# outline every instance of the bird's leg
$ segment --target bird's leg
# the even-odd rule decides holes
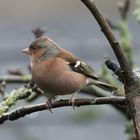
[[[77,93],[76,91],[70,98],[69,100],[69,104],[72,104],[73,110],[75,110],[75,97]]]
[[[46,104],[46,106],[51,113],[53,113],[51,109],[52,109],[52,100],[53,96],[50,96],[47,101]]]

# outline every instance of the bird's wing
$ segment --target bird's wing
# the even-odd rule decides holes
[[[79,60],[75,63],[69,63],[69,64],[71,68],[71,69],[75,71],[83,74],[87,76],[87,77],[91,77],[90,78],[87,84],[88,85],[94,85],[106,91],[110,91],[110,92],[119,90],[116,88],[116,87],[109,84],[105,83],[101,81],[99,81],[99,77],[96,76],[93,72],[91,68],[83,62]]]
[[[74,62],[69,62],[69,65],[73,71],[81,73],[87,76],[88,77],[95,79],[99,79],[99,77],[93,73],[93,70],[87,65],[82,61],[78,60]]]
[[[64,49],[63,50],[62,48],[61,53],[60,53],[55,57],[59,57],[67,61],[71,69],[76,72],[81,73],[88,77],[95,79],[99,79],[99,77],[92,72],[94,71],[90,68],[92,67],[90,67],[84,63],[84,62],[80,60],[76,57],[70,52]]]
[[[80,60],[71,53],[63,49],[56,57],[58,57],[62,59],[63,59],[68,62],[68,64],[73,71],[83,74],[88,77],[89,77],[89,83],[88,81],[87,85],[94,85],[98,87],[107,91],[116,91],[117,89],[117,88],[109,84],[107,84],[103,82],[100,81],[99,78],[89,66],[82,61]]]

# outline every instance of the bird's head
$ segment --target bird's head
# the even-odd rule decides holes
[[[55,56],[59,53],[60,49],[60,47],[50,39],[47,37],[41,37],[32,42],[30,46],[28,47],[30,48],[26,48],[21,51],[24,53],[30,55],[32,59],[40,59],[42,60],[50,58]]]

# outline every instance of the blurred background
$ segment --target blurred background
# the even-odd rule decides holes
[[[95,20],[87,9],[80,0],[41,0],[37,1],[33,0],[26,0],[22,1],[16,0],[8,1],[10,0],[0,0],[0,70],[0,74],[6,74],[8,69],[14,69],[18,68],[23,70],[24,72],[28,72],[27,65],[29,62],[29,58],[20,52],[21,50],[29,45],[34,39],[34,37],[31,31],[33,28],[42,27],[47,30],[46,35],[50,37],[61,46],[71,51],[94,68],[97,73],[100,69],[101,65],[104,61],[105,56],[109,56],[115,60],[114,54],[110,48],[109,44],[104,36]],[[112,107],[108,105],[102,105],[100,106],[90,106],[77,108],[74,110],[70,107],[66,107],[55,109],[54,108],[53,113],[46,111],[35,113],[20,119],[13,122],[6,122],[0,126],[0,135],[2,139],[9,140],[42,140],[46,139],[51,140],[55,140],[59,139],[64,140],[73,140],[71,139],[84,140],[86,139],[91,140],[95,139],[102,140],[123,140],[127,139],[127,136],[124,131],[126,122],[124,117]],[[132,1],[131,9],[129,13],[128,24],[132,34],[131,39],[132,39],[133,55],[136,66],[140,66],[139,55],[140,50],[139,37],[140,28],[132,14],[134,7],[134,1]],[[119,16],[117,7],[118,1],[114,0],[95,0],[98,7],[105,16],[115,23]],[[16,106],[21,106],[27,104],[27,103],[18,100]],[[44,102],[46,100],[40,97],[40,99],[32,103],[32,104]],[[6,89],[9,90],[14,87],[18,87],[21,85],[12,85]],[[115,34],[119,40],[119,35],[115,31]],[[77,97],[81,97],[80,93]]]

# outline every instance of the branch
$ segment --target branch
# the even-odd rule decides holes
[[[130,66],[130,65],[127,60],[125,55],[119,43],[115,37],[110,27],[105,19],[96,7],[96,4],[95,6],[94,1],[90,0],[81,0],[87,7],[91,12],[92,14],[93,15],[100,26],[101,27],[101,31],[104,33],[110,44],[117,58],[121,68],[123,70],[123,74],[125,77],[125,81],[128,83],[126,84],[131,83],[132,80],[135,81],[136,77],[133,72],[131,67]]]
[[[18,100],[25,99],[29,102],[35,99],[39,96],[41,95],[45,95],[43,91],[42,91],[37,87],[33,81],[31,81],[29,82],[23,86],[17,89],[14,89],[8,93],[4,92],[6,91],[2,92],[3,97],[3,101],[0,102],[0,116],[4,114],[4,113],[8,111],[11,106],[15,105]]]
[[[112,31],[107,22],[99,11],[96,7],[96,6],[92,0],[81,0],[87,7],[91,12],[93,16],[94,16],[101,28],[101,29],[108,40],[117,58],[121,68],[124,81],[124,86],[126,95],[126,99],[128,100],[129,109],[131,112],[131,113],[135,127],[136,136],[138,140],[140,140],[140,81],[138,77],[136,75],[132,70],[132,68],[128,62],[124,53],[119,43],[116,39]]]
[[[21,107],[12,111],[8,113],[4,113],[1,117],[0,115],[0,124],[4,124],[3,123],[8,120],[13,121],[25,116],[25,115],[33,113],[39,111],[47,110],[51,109],[49,107],[46,103],[41,103],[43,104],[40,104],[28,106]],[[80,107],[80,106],[93,105],[109,104],[113,104],[126,105],[126,101],[125,97],[99,97],[101,98],[85,99],[76,99],[75,102],[75,106]],[[71,106],[73,105],[69,104],[69,100],[60,100],[58,101],[57,101],[53,103],[52,104],[52,108],[57,108],[67,106]]]
[[[106,92],[106,94],[102,92],[97,90],[92,86],[87,86],[89,87],[84,88],[79,92],[82,92],[88,94],[95,97],[109,97],[110,95],[109,96]],[[120,106],[122,105],[116,104],[112,104],[112,106],[120,112],[125,118],[130,119],[131,118],[130,113],[129,114],[125,107]]]
[[[18,89],[14,89],[8,93],[4,93],[4,99],[1,103],[0,101],[0,115],[1,115],[9,110],[10,107],[15,104],[17,100],[25,99],[31,95],[33,91],[31,91],[33,90],[27,87],[22,87]]]
[[[29,74],[25,75],[0,75],[0,82],[6,81],[6,83],[26,83],[30,81],[31,79],[31,75],[27,75]]]

